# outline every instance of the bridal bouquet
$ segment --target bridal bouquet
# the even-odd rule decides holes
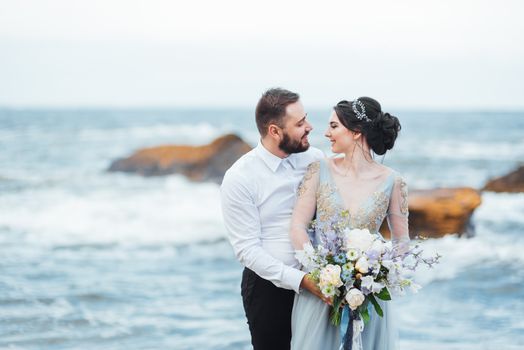
[[[296,256],[307,272],[313,276],[323,295],[333,300],[331,314],[331,321],[335,326],[339,326],[341,322],[343,306],[348,305],[354,320],[360,322],[361,331],[370,318],[368,308],[370,303],[378,315],[383,316],[383,311],[377,299],[386,300],[391,300],[391,295],[402,295],[407,288],[415,292],[421,287],[408,276],[421,263],[431,267],[439,261],[440,255],[425,259],[422,255],[422,250],[418,244],[411,247],[405,242],[393,246],[391,242],[386,242],[379,234],[372,234],[366,229],[349,229],[345,224],[331,225],[330,230],[322,233],[321,240],[315,248],[311,243],[305,244],[303,250],[297,251]]]

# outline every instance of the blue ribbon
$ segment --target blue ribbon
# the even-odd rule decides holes
[[[353,321],[356,319],[357,313],[356,309],[355,311],[350,310],[348,306],[346,305],[343,310],[342,313],[340,325],[340,330],[342,342],[342,350],[351,350],[353,341]]]

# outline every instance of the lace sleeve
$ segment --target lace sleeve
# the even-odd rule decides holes
[[[394,183],[387,214],[387,220],[391,235],[391,239],[393,243],[393,246],[403,252],[408,248],[410,238],[409,237],[409,233],[408,218],[409,214],[408,207],[408,189],[406,183],[402,176],[397,176]]]
[[[297,198],[293,212],[291,223],[290,236],[294,249],[299,250],[303,249],[303,245],[309,241],[309,237],[307,233],[307,228],[315,213],[316,207],[316,195],[319,183],[319,174],[320,162],[316,161],[309,165],[297,191]]]

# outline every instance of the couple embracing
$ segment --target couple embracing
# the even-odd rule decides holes
[[[340,349],[343,343],[339,329],[329,322],[330,299],[323,295],[313,277],[302,270],[295,257],[295,252],[303,249],[305,243],[318,241],[321,232],[308,230],[310,220],[327,221],[341,211],[347,211],[352,228],[366,229],[376,234],[385,218],[388,222],[393,244],[400,246],[409,241],[407,187],[402,177],[395,171],[375,161],[372,154],[382,155],[393,147],[400,128],[399,119],[382,111],[379,103],[372,98],[362,97],[351,101],[341,100],[333,109],[325,134],[331,143],[331,151],[342,156],[326,158],[320,150],[309,146],[308,134],[313,130],[298,94],[282,89],[270,89],[263,94],[256,107],[256,124],[261,137],[257,146],[238,160],[226,173],[221,188],[222,209],[228,236],[237,257],[244,266],[241,285],[242,299],[254,349],[272,350],[287,349],[311,350]],[[380,301],[384,317],[371,313],[371,317],[362,334],[362,349],[367,350],[388,350],[397,348],[395,324],[389,304]]]

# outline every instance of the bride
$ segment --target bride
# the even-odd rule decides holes
[[[374,161],[371,151],[379,156],[392,149],[401,127],[398,119],[388,113],[382,112],[380,104],[372,98],[362,97],[352,101],[341,101],[334,107],[325,136],[330,140],[332,153],[344,154],[344,157],[328,158],[310,164],[298,190],[297,201],[293,212],[290,235],[295,250],[302,250],[304,243],[311,241],[315,246],[322,235],[322,222],[326,223],[338,213],[344,210],[348,210],[351,228],[366,228],[372,233],[377,233],[385,217],[390,229],[393,245],[398,249],[405,249],[409,241],[407,187],[402,177],[394,170]],[[292,315],[292,334],[291,349],[312,350],[339,349],[342,343],[341,334],[338,327],[333,326],[329,320],[329,304],[305,290],[295,296]],[[396,331],[390,304],[379,301],[384,312],[383,318],[370,309],[370,319],[362,334],[362,349],[367,350],[388,350],[396,348]],[[310,238],[307,229],[309,224],[314,217],[317,221],[316,230]]]

